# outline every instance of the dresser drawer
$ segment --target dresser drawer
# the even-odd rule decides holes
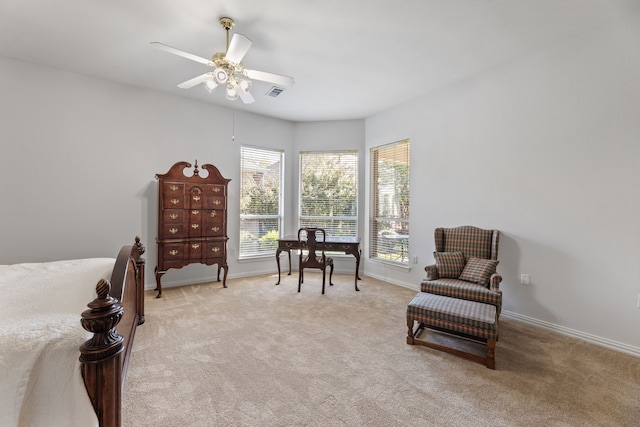
[[[204,190],[206,196],[226,196],[226,186],[224,185],[212,184],[206,184]]]
[[[175,265],[184,263],[186,253],[185,252],[185,245],[182,243],[177,243],[175,244],[162,244],[160,249],[162,256],[162,260],[165,265]]]
[[[205,210],[203,214],[203,218],[207,224],[217,224],[222,225],[224,221],[224,214],[225,214],[224,210]]]
[[[162,187],[163,189],[163,194],[167,196],[179,196],[184,197],[185,187],[184,183],[172,182],[164,182]]]
[[[183,209],[185,205],[184,199],[184,195],[170,194],[164,194],[162,197],[162,204],[163,208],[168,209]]]
[[[226,197],[222,196],[207,196],[204,201],[205,205],[204,208],[209,209],[217,209],[222,210],[226,208]]]
[[[224,236],[224,227],[220,224],[206,224],[206,225],[203,230],[203,237],[219,237]]]
[[[204,236],[203,235],[203,228],[201,223],[197,222],[190,222],[187,227],[188,229],[188,234],[191,238]]]
[[[219,258],[224,258],[225,250],[225,241],[220,241],[218,242],[206,242],[206,252],[205,257],[206,259]]]
[[[199,187],[193,187],[189,190],[188,199],[188,207],[191,209],[202,209],[204,204],[204,200],[205,198],[202,193]]]
[[[166,223],[162,225],[160,238],[165,239],[169,239],[182,238],[186,237],[185,227],[183,223],[177,223],[173,224],[169,223]]]
[[[183,224],[184,220],[184,210],[178,209],[164,209],[162,213],[163,223],[167,225]]]
[[[203,252],[205,248],[205,244],[201,242],[191,242],[187,244],[188,250],[188,257],[190,262],[200,262],[203,257]]]

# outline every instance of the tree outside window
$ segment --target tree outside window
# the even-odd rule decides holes
[[[340,151],[338,152],[300,152],[300,214],[299,219],[300,227],[313,227],[324,228],[329,236],[357,236],[358,226],[357,222],[358,208],[357,204],[358,192],[358,151]]]

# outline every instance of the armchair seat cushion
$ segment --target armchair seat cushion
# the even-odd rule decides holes
[[[501,312],[502,293],[498,290],[492,290],[483,285],[458,279],[447,278],[432,280],[423,280],[421,284],[421,291],[433,294],[474,301],[489,304],[496,306],[498,314]]]

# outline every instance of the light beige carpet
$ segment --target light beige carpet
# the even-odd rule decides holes
[[[582,426],[640,426],[640,359],[510,319],[501,318],[495,371],[473,362],[429,348],[406,344],[406,305],[416,292],[364,276],[358,293],[354,291],[352,275],[334,275],[335,284],[321,296],[320,273],[308,272],[301,293],[297,293],[296,271],[276,287],[273,275],[228,280],[226,290],[218,283],[163,289],[163,298],[155,300],[155,293],[146,293],[146,323],[137,329],[124,395],[122,424],[126,426]]]

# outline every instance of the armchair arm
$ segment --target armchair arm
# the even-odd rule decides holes
[[[498,291],[500,290],[499,286],[502,280],[502,276],[501,275],[497,273],[493,273],[490,277],[489,282],[489,288],[494,291]]]
[[[437,268],[435,264],[424,267],[427,274],[427,280],[437,280],[439,277]]]

